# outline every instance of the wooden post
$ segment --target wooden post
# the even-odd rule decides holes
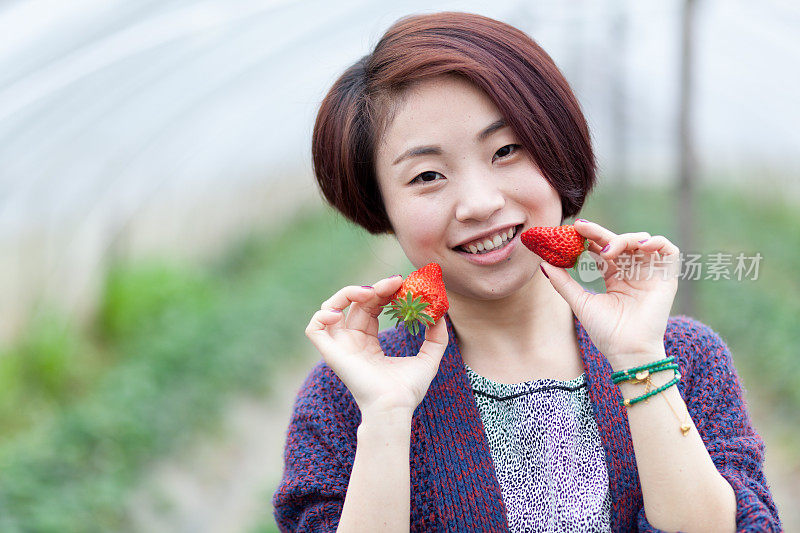
[[[628,128],[627,113],[629,104],[627,92],[627,69],[628,35],[627,6],[625,0],[613,0],[609,10],[611,15],[611,49],[609,71],[610,104],[612,153],[610,169],[613,173],[613,187],[616,200],[621,208],[611,211],[610,227],[617,233],[632,231],[627,227],[628,221],[625,210],[629,203],[629,188],[632,184],[628,174]]]
[[[695,238],[697,230],[695,220],[695,192],[697,173],[693,134],[691,124],[693,108],[693,78],[692,74],[693,60],[693,38],[696,0],[684,0],[682,18],[679,106],[679,126],[678,130],[679,156],[678,219],[678,245],[684,254],[697,252],[696,246],[698,242]],[[696,291],[697,283],[691,280],[681,279],[679,283],[678,302],[679,312],[691,316],[696,313]]]

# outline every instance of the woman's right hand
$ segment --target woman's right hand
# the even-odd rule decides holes
[[[319,351],[326,362],[349,389],[361,411],[363,420],[369,414],[405,413],[411,415],[426,393],[430,384],[437,372],[443,354],[448,344],[448,334],[444,318],[440,319],[432,326],[426,328],[425,338],[418,355],[411,357],[389,357],[384,354],[377,339],[379,325],[378,316],[402,283],[401,275],[380,280],[371,287],[348,286],[341,289],[322,304],[321,309],[314,314],[305,331],[306,335]],[[348,306],[349,310],[346,317],[344,311]]]

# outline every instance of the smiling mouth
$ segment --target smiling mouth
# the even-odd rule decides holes
[[[481,255],[504,248],[522,229],[522,223],[508,230],[469,244],[455,247],[454,250],[474,255]]]

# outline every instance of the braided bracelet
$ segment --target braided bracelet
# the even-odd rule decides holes
[[[662,371],[671,370],[677,370],[679,365],[672,363],[674,364],[665,364],[664,366],[656,367],[646,370],[641,370],[637,372],[632,376],[625,374],[613,378],[612,380],[614,384],[618,384],[622,382],[629,381],[644,382],[648,376]]]
[[[661,386],[638,397],[630,399],[624,399],[620,402],[623,406],[628,407],[637,403],[647,400],[651,397],[667,389],[676,384],[680,381],[680,375],[676,370],[675,376],[672,380]]]
[[[628,399],[621,399],[620,404],[625,407],[629,407],[642,401],[646,402],[653,396],[666,390],[680,381],[681,376],[678,370],[678,364],[667,364],[660,367],[651,365],[650,369],[639,370],[632,379],[627,374],[618,375],[615,379],[615,383],[632,380],[636,384],[646,383],[646,387],[645,394],[636,398]],[[651,373],[672,369],[674,373],[674,378],[663,386],[650,390],[652,386]],[[682,420],[667,398],[665,397],[668,406],[679,422],[682,435],[686,436],[691,429],[691,426],[687,420]]]
[[[636,367],[620,371],[614,372],[611,375],[612,379],[624,376],[630,378],[634,376],[638,372],[654,368],[674,362],[675,358],[674,356]]]

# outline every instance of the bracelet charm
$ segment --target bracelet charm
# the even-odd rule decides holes
[[[644,384],[645,388],[644,394],[634,398],[620,400],[622,406],[629,408],[639,402],[649,403],[650,398],[666,390],[679,382],[681,377],[677,364],[674,364],[675,357],[670,357],[652,363],[629,369],[612,373],[612,381],[616,384],[623,382],[630,382],[635,385]],[[652,380],[652,374],[668,370],[673,370],[673,379],[658,388],[654,388]],[[668,406],[680,423],[680,429],[683,436],[687,436],[692,427],[687,419],[683,422],[665,395]]]

